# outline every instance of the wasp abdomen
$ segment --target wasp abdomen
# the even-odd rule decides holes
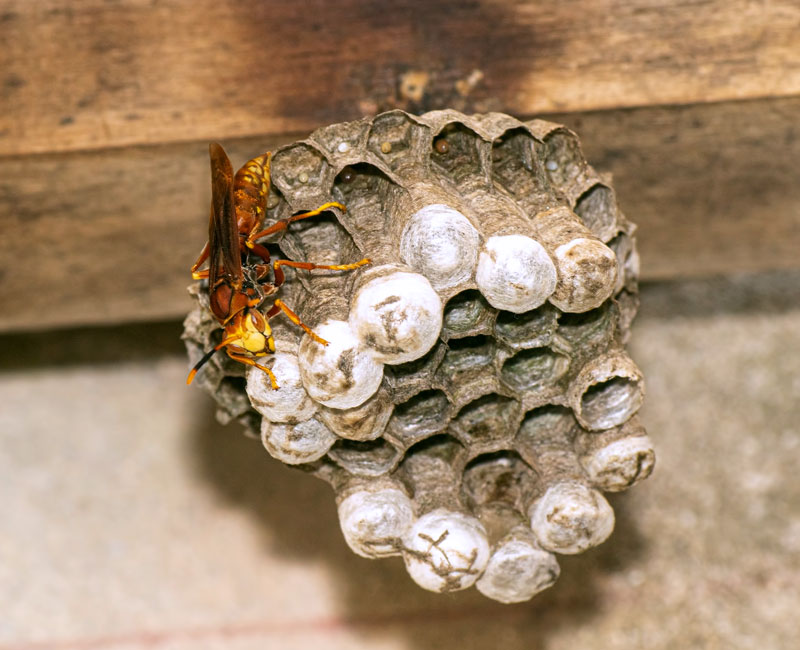
[[[267,153],[249,161],[236,173],[234,181],[235,210],[240,232],[244,231],[241,224],[247,224],[249,230],[255,229],[260,224],[264,217],[266,208],[266,201],[269,190],[269,164],[270,154]]]

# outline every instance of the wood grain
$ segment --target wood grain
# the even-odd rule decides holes
[[[4,234],[0,251],[0,330],[41,329],[45,327],[179,318],[188,310],[188,268],[205,240],[210,191],[206,142],[70,153],[0,158],[0,228]],[[639,243],[646,280],[800,267],[800,122],[800,97],[684,107],[635,109],[549,116],[578,130],[588,159],[599,169],[614,172],[614,183],[623,211],[639,225]],[[297,138],[290,136],[226,141],[235,165],[262,151]]]
[[[5,305],[0,316],[0,329],[39,329],[50,326],[154,320],[179,316],[190,308],[186,287],[190,280],[188,270],[207,238],[210,180],[207,143],[188,143],[171,145],[117,149],[103,151],[0,158],[0,228],[4,234],[0,252],[0,304]],[[242,164],[250,152],[271,149],[279,142],[261,139],[226,144],[235,163]]]
[[[518,115],[540,113],[797,95],[800,91],[800,5],[794,0],[755,2],[751,0],[521,0],[402,0],[367,2],[352,0],[288,2],[245,0],[3,0],[0,21],[0,155],[79,150],[308,131],[321,124],[355,118],[396,105],[416,111],[449,106],[469,111],[502,110]]]

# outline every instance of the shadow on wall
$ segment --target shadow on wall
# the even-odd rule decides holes
[[[353,555],[341,537],[331,489],[321,481],[272,460],[257,441],[245,438],[236,424],[224,429],[214,421],[212,402],[195,414],[192,454],[198,475],[222,498],[254,519],[269,542],[269,553],[326,567],[339,591],[338,606],[347,627],[359,631],[367,640],[379,631],[384,639],[388,630],[407,648],[446,648],[458,643],[460,650],[503,646],[507,650],[548,646],[547,640],[570,628],[594,623],[608,607],[608,585],[633,565],[643,564],[651,552],[637,526],[640,503],[635,493],[610,498],[617,517],[616,531],[604,545],[580,556],[561,558],[562,574],[555,586],[526,604],[506,606],[489,601],[473,589],[445,596],[424,592],[411,581],[399,559],[371,561]],[[0,337],[0,367],[42,368],[90,363],[111,364],[123,361],[156,359],[166,355],[184,357],[179,322],[12,335]],[[800,304],[800,272],[781,273],[644,285],[642,317],[658,319],[734,314],[747,310],[761,317],[797,309]],[[468,640],[458,635],[462,627],[470,629]]]
[[[180,338],[183,328],[180,322],[164,322],[110,326],[75,328],[47,331],[22,332],[0,336],[0,368],[6,370],[29,369],[42,369],[89,364],[99,365],[141,361],[151,361],[167,356],[185,356],[185,348]]]
[[[289,4],[280,18],[287,24],[305,24],[308,30],[326,41],[335,38],[337,49],[358,52],[364,48],[364,34],[372,34],[371,56],[355,56],[345,65],[329,66],[325,58],[314,60],[323,67],[313,78],[325,82],[304,89],[303,93],[284,93],[279,98],[279,114],[293,116],[309,123],[325,124],[399,108],[414,113],[437,109],[452,108],[466,112],[482,112],[504,109],[508,99],[517,97],[526,78],[519,70],[537,70],[537,62],[530,52],[542,52],[545,59],[552,60],[564,49],[565,34],[546,25],[524,20],[514,4],[482,1],[476,2],[410,0],[404,3],[347,3],[344,13],[342,3],[316,2],[311,20],[307,8],[292,9]],[[272,50],[290,52],[298,45],[292,29],[276,29],[275,9],[270,4],[241,4],[231,8],[244,13],[236,22],[243,27],[237,36],[255,53],[261,50],[265,33],[270,35]],[[269,88],[277,72],[268,66],[253,66],[249,58],[231,61],[234,76],[245,80],[255,92]],[[286,59],[287,74],[303,77],[303,56]]]
[[[753,274],[743,274],[685,280],[680,282],[660,282],[644,283],[641,292],[642,304],[639,317],[665,319],[676,317],[704,317],[749,312],[763,315],[783,313],[800,307],[800,271],[776,271]]]
[[[325,565],[340,590],[341,625],[360,631],[368,640],[371,630],[379,630],[384,639],[388,628],[410,648],[439,649],[458,645],[459,649],[496,647],[501,638],[506,650],[535,648],[560,628],[587,622],[599,613],[598,579],[619,572],[646,552],[633,520],[632,502],[623,495],[609,498],[617,516],[616,531],[603,546],[578,556],[561,556],[562,575],[554,587],[525,604],[504,605],[488,600],[473,588],[444,596],[421,590],[409,577],[400,558],[370,561],[352,554],[341,535],[332,491],[324,482],[271,459],[258,441],[243,437],[235,424],[225,428],[216,423],[210,402],[208,410],[197,415],[195,452],[198,471],[226,500],[253,516],[269,540],[270,553]],[[468,640],[458,634],[459,626],[472,622]]]

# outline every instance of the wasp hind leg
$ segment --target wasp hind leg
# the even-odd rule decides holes
[[[287,229],[289,224],[304,219],[318,215],[332,208],[337,208],[342,211],[346,211],[345,206],[337,202],[328,202],[313,210],[286,218],[280,220],[260,232],[251,232],[246,239],[245,243],[247,247],[252,249],[256,245],[255,240]]]
[[[207,242],[194,264],[192,266],[190,270],[193,279],[201,279],[208,278],[208,270],[202,271],[198,271],[199,267],[208,259],[210,252],[209,243]]]

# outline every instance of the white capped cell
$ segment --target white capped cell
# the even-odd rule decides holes
[[[568,481],[550,486],[543,496],[533,503],[528,512],[532,529],[539,543],[544,549],[563,554],[578,554],[605,541],[613,530],[615,520],[613,510],[606,500],[598,491],[576,482]]]
[[[557,279],[555,266],[543,246],[533,239],[524,235],[502,235],[489,238],[479,256],[476,278],[477,286],[491,305],[499,309],[519,313],[531,310],[543,304],[555,290]]]
[[[346,542],[354,552],[364,557],[373,558],[399,555],[403,540],[414,520],[412,502],[404,492],[396,488],[386,488],[375,490],[361,490],[354,492],[341,501],[338,508],[339,521]]]
[[[609,492],[617,492],[627,489],[636,483],[646,478],[651,474],[655,464],[655,454],[651,440],[646,436],[635,436],[618,439],[605,446],[594,450],[580,460],[589,479],[596,487]]]
[[[352,329],[365,346],[369,347],[376,359],[384,363],[396,364],[418,359],[431,349],[437,340],[442,328],[443,308],[442,301],[426,277],[418,273],[395,271],[382,275],[377,267],[377,275],[358,288],[352,302],[349,320]]]
[[[462,513],[439,508],[419,518],[410,529],[406,537],[403,555],[407,571],[415,582],[423,588],[431,591],[442,592],[461,590],[473,585],[484,571],[489,560],[490,552],[485,529],[477,519]]]
[[[274,423],[294,423],[303,421],[311,417],[316,409],[316,405],[309,397],[302,383],[296,353],[278,351],[274,354],[271,368],[279,387],[277,391],[273,389],[268,375],[257,367],[250,367],[247,372],[246,392],[254,409]]]
[[[391,416],[394,407],[388,395],[380,390],[362,404],[348,409],[337,409],[324,406],[320,406],[318,410],[318,417],[335,433],[342,438],[359,441],[375,440],[382,435]]]
[[[296,424],[274,423],[265,418],[262,419],[261,435],[264,446],[273,457],[287,464],[298,464],[315,461],[321,458],[326,454],[337,439],[324,423],[313,417],[305,421]]]
[[[580,237],[572,240],[556,248],[554,252],[555,263],[558,270],[559,280],[556,288],[549,301],[564,312],[581,313],[598,307],[610,297],[617,283],[618,267],[616,256],[612,250],[600,240]]]
[[[553,585],[559,576],[560,568],[554,555],[540,548],[532,541],[528,542],[522,539],[509,539],[499,543],[492,554],[485,571],[476,584],[476,588],[487,597],[503,603],[515,603],[527,601],[537,594]]]
[[[480,234],[465,216],[455,209],[443,204],[432,204],[424,207],[411,216],[402,233],[400,244],[400,254],[406,264],[426,277],[434,288],[439,290],[451,288],[467,282],[471,279],[476,267],[480,242]]]
[[[298,361],[302,382],[310,397],[320,403],[330,407],[343,409],[355,407],[363,403],[379,389],[383,375],[383,366],[361,342],[346,321],[329,319],[314,328],[315,333],[329,344],[324,345],[314,340],[306,333],[301,343],[298,354]]]

